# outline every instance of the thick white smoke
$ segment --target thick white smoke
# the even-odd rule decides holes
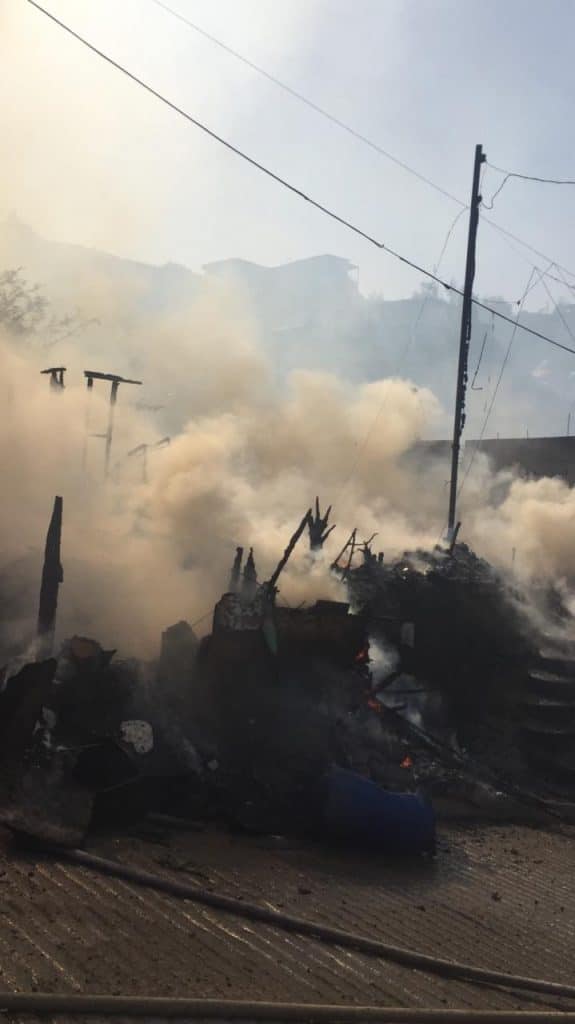
[[[327,566],[354,526],[362,538],[378,533],[374,547],[392,557],[407,548],[433,546],[442,532],[447,494],[445,465],[437,464],[415,471],[403,456],[440,414],[434,395],[396,378],[353,387],[333,374],[298,371],[281,387],[253,337],[253,328],[231,297],[208,290],[191,301],[188,316],[147,320],[146,329],[130,337],[128,369],[136,352],[142,378],[177,405],[180,417],[188,402],[186,425],[165,448],[149,451],[146,482],[140,458],[125,456],[136,444],[154,442],[160,434],[152,418],[133,406],[140,389],[120,388],[110,480],[103,480],[103,441],[86,435],[86,394],[82,377],[83,356],[66,342],[49,355],[52,361],[68,365],[68,385],[63,394],[54,394],[39,372],[46,357],[20,340],[5,340],[0,349],[0,387],[5,426],[0,441],[5,474],[1,509],[2,563],[27,578],[30,619],[34,616],[42,547],[54,494],[64,496],[63,585],[59,623],[60,636],[75,631],[96,635],[104,645],[147,656],[157,652],[160,630],[178,619],[201,620],[199,631],[209,628],[212,605],[226,585],[236,545],[253,546],[261,579],[270,574],[305,510],[318,493],[324,505],[333,501],[336,527],[323,558],[310,559],[305,537],[282,578],[280,600],[297,603],[323,596],[342,596]],[[522,481],[509,474],[492,475],[484,458],[477,459],[462,496],[463,538],[501,567],[509,568],[514,550],[516,566],[526,578],[575,575],[575,493],[559,480]],[[88,433],[103,432],[107,422],[108,385],[96,384]],[[82,469],[83,449],[88,444],[87,469]]]
[[[50,354],[51,361],[68,365],[68,385],[62,394],[52,392],[39,372],[46,358],[20,341],[5,341],[0,350],[2,399],[8,425],[0,441],[6,472],[1,516],[3,565],[17,562],[32,583],[40,574],[41,550],[54,494],[64,496],[64,571],[59,632],[81,631],[97,634],[104,644],[149,653],[157,648],[160,629],[183,616],[193,621],[204,616],[226,585],[235,545],[254,546],[261,578],[271,573],[291,534],[317,492],[325,502],[336,497],[340,525],[324,561],[309,559],[304,541],[282,579],[282,599],[294,601],[337,592],[325,566],[352,524],[369,535],[379,528],[382,544],[389,548],[431,539],[432,531],[420,529],[421,516],[407,516],[408,485],[397,458],[414,441],[435,409],[434,397],[401,381],[384,381],[352,389],[334,375],[298,372],[281,390],[242,320],[222,315],[212,297],[200,296],[192,305],[187,323],[149,323],[149,333],[159,344],[152,346],[144,335],[139,359],[144,375],[181,405],[189,394],[189,422],[166,448],[149,451],[146,482],[140,458],[125,456],[136,444],[156,441],[159,432],[150,418],[132,406],[134,392],[126,384],[120,388],[110,480],[103,480],[103,440],[85,435],[104,432],[107,420],[108,385],[96,383],[86,431],[86,393],[77,349],[61,347]],[[364,443],[377,415],[377,431]],[[87,469],[81,468],[87,444]]]

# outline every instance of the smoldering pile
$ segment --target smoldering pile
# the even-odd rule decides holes
[[[428,850],[433,847],[435,810],[504,815],[559,813],[575,795],[568,745],[575,722],[575,658],[568,645],[534,630],[523,596],[464,544],[408,553],[389,563],[372,552],[369,541],[359,546],[361,565],[343,551],[331,569],[345,584],[348,601],[319,600],[304,607],[283,607],[278,600],[280,575],[305,531],[316,554],[332,529],[316,502],[316,512],[307,511],[270,578],[259,582],[254,553],[237,549],[227,589],[214,608],[212,631],[199,641],[189,623],[181,622],[164,631],[159,661],[123,660],[94,641],[76,636],[64,643],[57,656],[5,667],[0,702],[2,726],[0,820],[14,829],[53,843],[77,843],[92,824],[149,813],[225,821],[229,825],[250,830],[350,838],[391,850]],[[43,592],[50,579],[50,559],[59,586],[59,545],[48,537]],[[55,622],[41,618],[41,639],[45,646]]]
[[[282,393],[275,392],[263,364],[240,336],[238,359],[229,337],[226,396],[222,396],[219,360],[199,414],[151,458],[147,482],[140,461],[116,467],[116,453],[140,451],[150,422],[120,405],[109,477],[102,486],[101,442],[85,437],[85,391],[71,382],[55,396],[12,349],[4,351],[3,395],[11,414],[1,442],[15,469],[2,508],[6,562],[0,580],[4,674],[3,820],[53,839],[77,841],[89,822],[148,808],[163,813],[217,815],[236,827],[354,834],[383,843],[430,846],[433,820],[429,803],[463,801],[470,810],[536,806],[571,794],[567,748],[559,764],[557,735],[569,722],[569,612],[555,609],[554,637],[548,636],[549,608],[536,617],[531,604],[461,544],[449,551],[433,547],[442,511],[434,495],[414,509],[414,482],[398,459],[419,434],[434,397],[397,379],[349,389],[331,375],[299,374]],[[65,578],[59,610],[57,655],[28,653],[39,573],[29,553],[41,535],[46,497],[59,487],[66,498]],[[370,541],[341,546],[328,513],[308,511],[275,571],[271,570],[290,521],[297,519],[316,479],[338,498],[339,521],[360,523],[354,539],[376,529],[392,556],[374,553]],[[383,401],[385,428],[365,451],[346,493],[340,482]],[[260,584],[253,555],[234,563],[226,593],[219,601],[237,538],[252,546],[266,574]],[[95,387],[91,410],[93,428],[108,421],[106,395]],[[549,530],[528,533],[535,566],[549,549]],[[184,616],[189,620],[165,631],[160,660],[155,649],[161,629]],[[54,551],[52,585],[60,586],[60,551]],[[469,512],[469,538],[477,536],[480,511]],[[303,557],[291,553],[307,532],[310,548]],[[200,337],[192,358],[216,351]],[[536,689],[552,677],[553,700]],[[194,631],[212,617],[212,631],[202,637]],[[41,630],[52,631],[49,599]],[[517,538],[503,530],[502,550]],[[84,446],[88,447],[87,470],[80,471]],[[507,497],[497,511],[504,524]]]

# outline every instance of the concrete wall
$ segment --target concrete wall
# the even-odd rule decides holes
[[[560,477],[571,486],[575,486],[575,436],[559,436],[553,437],[494,439],[479,441],[468,441],[465,446],[466,454],[475,448],[488,455],[495,470],[510,468],[515,468],[522,476],[537,478],[545,476]]]
[[[553,437],[518,438],[501,438],[478,441],[470,440],[465,443],[465,456],[469,457],[474,448],[489,456],[494,470],[513,469],[524,477],[540,478],[545,476],[562,478],[570,486],[575,486],[575,436],[559,436]],[[440,459],[448,462],[451,456],[451,441],[423,441],[417,443],[406,457],[411,461],[422,462],[432,459]]]

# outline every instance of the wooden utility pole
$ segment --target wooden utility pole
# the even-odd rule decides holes
[[[448,541],[452,544],[456,525],[457,490],[460,446],[461,438],[465,422],[465,401],[468,372],[468,361],[472,319],[472,294],[475,271],[475,254],[480,202],[479,186],[481,166],[486,158],[480,145],[476,145],[470,208],[465,277],[462,307],[457,382],[452,449],[452,458],[450,488],[448,522]]]
[[[141,385],[141,381],[124,378],[120,375],[104,373],[96,371],[87,370],[83,372],[87,382],[88,398],[91,397],[94,380],[102,380],[111,382],[108,421],[106,433],[90,435],[105,439],[105,476],[108,477],[110,465],[115,409],[119,387],[121,383]],[[86,432],[89,425],[89,407],[88,405],[86,424]],[[86,457],[86,442],[85,440],[83,460],[84,466]]]
[[[141,456],[142,462],[142,482],[148,483],[148,454],[150,450],[156,450],[170,444],[171,438],[167,436],[152,444],[144,443],[137,446],[129,451],[126,457]]]
[[[54,500],[53,512],[47,534],[40,592],[37,637],[37,659],[40,660],[52,656],[59,588],[63,578],[63,571],[61,563],[61,545],[63,498],[57,495]]]

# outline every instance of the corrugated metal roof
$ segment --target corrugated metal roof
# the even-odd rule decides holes
[[[575,903],[572,840],[564,835],[518,827],[474,828],[445,831],[435,860],[391,861],[346,850],[209,832],[163,836],[155,843],[132,837],[91,841],[92,850],[163,874],[425,952],[490,968],[571,983]],[[77,867],[40,859],[14,857],[6,847],[0,859],[0,988],[7,990],[195,996],[438,1007],[476,1007],[507,1008],[537,1005],[537,997],[441,979],[181,900]]]

